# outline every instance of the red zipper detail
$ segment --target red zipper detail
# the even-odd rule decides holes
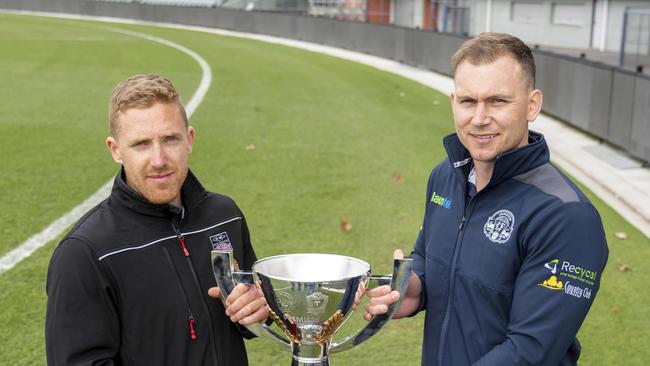
[[[186,247],[185,242],[185,240],[183,236],[179,235],[178,239],[179,239],[180,242],[185,256],[188,257],[189,257],[190,254]]]
[[[190,335],[192,340],[196,340],[197,338],[197,336],[194,327],[194,322],[195,322],[194,318],[190,315],[189,319]]]

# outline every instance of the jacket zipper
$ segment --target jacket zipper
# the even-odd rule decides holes
[[[184,255],[184,256],[189,258],[190,254],[185,244],[185,239],[181,232],[172,221],[171,225],[174,232],[175,233],[180,244]]]
[[[215,324],[201,288],[200,283],[196,272],[190,258],[190,253],[186,245],[185,239],[180,230],[172,221],[171,225],[181,246],[184,256],[199,294],[203,300],[202,303],[204,310],[208,316],[211,324]],[[221,350],[217,343],[217,339],[215,334],[214,341],[214,350],[216,359],[218,365],[221,364],[223,357]],[[190,312],[190,316],[189,320],[191,333],[194,330],[194,319]],[[180,283],[180,277],[177,272],[179,281]]]
[[[195,320],[191,311],[188,306],[188,319],[190,330],[190,336],[192,340],[196,340],[197,338],[196,332],[195,331],[194,324]]]
[[[190,337],[192,340],[196,340],[197,336],[194,325],[195,320],[192,313],[191,308],[189,304],[189,300],[180,280],[180,277],[174,265],[170,255],[167,248],[163,247],[163,251],[166,257],[176,276],[179,286],[181,289],[185,303],[187,308],[188,318],[188,322],[190,330]]]
[[[471,216],[471,212],[474,205],[475,199],[478,192],[471,198],[467,207],[465,207],[466,196],[463,197],[463,214],[459,224],[457,237],[452,258],[451,268],[450,269],[449,282],[446,305],[444,313],[443,322],[441,330],[438,351],[438,365],[443,365],[444,349],[446,340],[445,337],[448,326],[450,314],[450,308],[452,300],[452,296],[455,286],[455,271],[458,258],[463,241],[464,233],[463,229],[468,217]]]

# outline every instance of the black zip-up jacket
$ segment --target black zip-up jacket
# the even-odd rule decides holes
[[[234,257],[241,269],[249,269],[256,260],[243,214],[230,198],[206,191],[190,171],[182,187],[181,194],[184,210],[168,205],[154,205],[127,186],[122,170],[117,176],[110,196],[84,216],[59,244],[52,257],[47,276],[46,350],[48,365],[212,365],[232,366],[248,364],[243,337],[251,336],[226,316],[222,302],[207,295],[208,288],[216,286],[210,263],[210,251],[214,248],[233,248]]]

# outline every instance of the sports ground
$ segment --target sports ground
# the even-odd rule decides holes
[[[258,257],[297,252],[327,252],[354,256],[368,261],[376,273],[389,272],[394,247],[408,251],[417,234],[424,207],[424,191],[429,170],[444,157],[440,138],[454,130],[447,96],[419,84],[363,65],[288,47],[194,31],[148,26],[0,14],[0,70],[4,70],[0,90],[0,203],[1,257],[93,194],[114,175],[117,169],[102,143],[108,134],[107,115],[109,92],[118,81],[137,73],[157,73],[172,79],[186,102],[194,95],[206,73],[195,59],[177,48],[120,30],[134,31],[187,47],[207,62],[212,73],[209,88],[190,119],[198,134],[190,166],[208,189],[234,197],[246,215]],[[643,365],[650,355],[646,340],[650,338],[650,304],[648,294],[650,247],[647,239],[605,204],[587,192],[603,217],[611,254],[595,304],[578,336],[584,348],[581,360],[584,365]],[[56,238],[0,276],[0,365],[45,365],[44,347],[45,281],[49,257],[58,242]],[[358,348],[331,356],[333,365],[419,365],[423,315],[391,323],[380,334]],[[289,362],[289,353],[256,339],[247,344],[252,365],[281,365]],[[350,332],[363,321],[355,318],[342,332]],[[618,239],[615,233],[626,233],[626,239]]]

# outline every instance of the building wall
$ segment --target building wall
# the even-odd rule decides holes
[[[478,1],[472,0],[464,0],[459,3],[459,5],[469,7],[470,9],[470,20],[469,33],[471,35],[476,35],[485,32],[492,31],[491,24],[488,28],[487,13],[488,15],[488,6],[493,1],[483,0]]]
[[[390,17],[391,9],[391,0],[368,0],[367,5],[367,21],[371,23],[389,24],[391,16]]]
[[[641,6],[650,7],[650,1],[632,1],[610,0],[608,10],[608,20],[605,44],[605,50],[610,51],[619,52],[620,50],[623,22],[623,16],[626,6]]]
[[[589,48],[591,40],[592,0],[539,1],[521,0],[492,0],[492,6],[490,26],[492,32],[500,32],[512,34],[532,44],[578,48]],[[487,11],[485,5],[486,1],[477,1],[473,6],[472,13],[482,11],[483,15]],[[474,20],[475,29],[485,28],[486,21],[477,14]],[[482,3],[483,9],[476,3]]]
[[[624,11],[627,6],[643,6],[650,7],[650,1],[646,0],[629,1],[625,0],[460,0],[461,5],[470,7],[471,11],[470,20],[470,34],[474,35],[487,31],[510,33],[523,39],[528,43],[556,47],[580,48],[585,49],[593,48],[602,51],[618,52],[620,50]],[[487,18],[491,7],[491,17]]]
[[[410,28],[422,28],[424,23],[424,0],[393,0],[393,24]]]

